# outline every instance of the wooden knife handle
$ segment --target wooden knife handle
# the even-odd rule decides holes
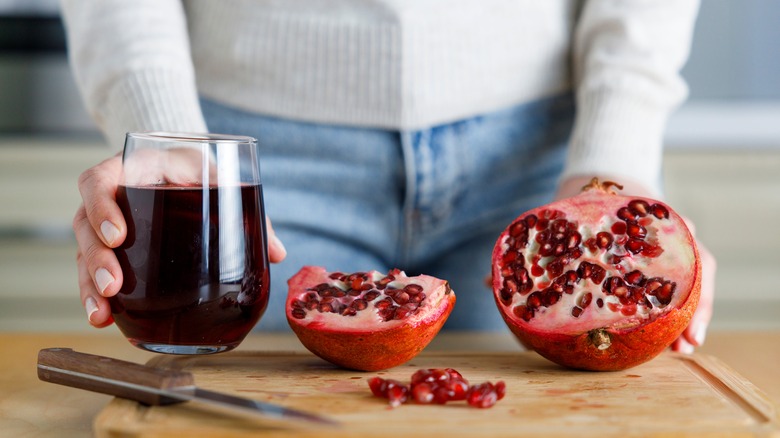
[[[194,390],[194,379],[192,373],[151,367],[106,357],[76,352],[69,348],[49,348],[40,350],[38,356],[38,376],[40,380],[135,400],[150,405],[169,404],[182,401],[165,396],[154,390],[181,390],[190,387]]]

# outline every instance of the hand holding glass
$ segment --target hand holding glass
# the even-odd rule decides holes
[[[112,312],[116,324],[132,344],[150,351],[179,354],[200,354],[226,351],[237,347],[264,313],[268,303],[269,281],[265,219],[256,140],[240,136],[158,133],[129,133],[126,138],[123,159],[123,176],[117,192],[117,201],[127,222],[128,231],[126,240],[115,252],[122,268],[124,279],[120,292],[110,299]]]

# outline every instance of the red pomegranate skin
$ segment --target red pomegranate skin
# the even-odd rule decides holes
[[[615,371],[637,366],[655,357],[671,345],[684,331],[697,308],[701,286],[701,264],[694,238],[679,215],[666,204],[652,199],[617,195],[601,186],[585,190],[580,195],[531,210],[519,216],[500,236],[494,249],[492,279],[495,301],[504,321],[523,346],[560,365],[575,369],[598,371]],[[510,304],[500,298],[504,279],[502,272],[506,273],[506,265],[500,262],[507,252],[506,238],[512,225],[532,215],[540,217],[547,211],[563,211],[566,219],[580,225],[580,231],[598,216],[611,215],[621,206],[626,206],[631,200],[642,200],[651,205],[660,205],[670,213],[664,229],[674,236],[674,243],[663,251],[682,251],[685,262],[678,265],[669,264],[659,269],[680,286],[671,305],[647,311],[646,315],[615,316],[609,323],[587,326],[573,318],[568,322],[564,316],[553,322],[543,322],[543,315],[526,321],[513,312],[517,299]],[[631,254],[623,264],[623,269],[617,271],[607,263],[600,263],[607,271],[606,276],[624,274],[635,267],[629,264],[634,261],[649,270],[654,268],[655,256],[642,261],[642,254]],[[573,259],[564,270],[576,269],[578,261]],[[594,261],[586,249],[580,260]],[[591,236],[604,229],[602,224],[591,231]],[[526,251],[524,257],[533,260],[533,251]],[[659,237],[659,246],[664,247],[664,237]],[[538,289],[534,287],[525,297]],[[660,275],[657,269],[652,275]],[[576,328],[568,327],[576,322]],[[672,257],[668,252],[664,257]]]
[[[424,275],[408,277],[402,272],[397,276],[400,281],[422,285],[427,296],[420,306],[418,312],[403,319],[383,321],[376,316],[376,309],[371,305],[360,312],[367,312],[360,316],[361,320],[332,313],[309,312],[306,318],[298,319],[291,315],[293,301],[300,298],[308,289],[326,281],[331,273],[318,266],[306,266],[288,280],[287,318],[291,328],[305,347],[320,358],[344,368],[362,371],[375,371],[387,369],[406,363],[422,351],[438,333],[448,318],[456,302],[455,294],[446,281]],[[370,275],[385,276],[375,271],[369,271]]]

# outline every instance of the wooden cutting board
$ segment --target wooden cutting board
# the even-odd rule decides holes
[[[150,365],[186,370],[193,373],[198,386],[306,410],[340,421],[341,427],[315,430],[283,429],[260,420],[214,412],[190,403],[151,408],[128,400],[113,399],[94,421],[94,430],[97,437],[158,436],[214,437],[283,436],[341,437],[390,436],[394,437],[571,436],[625,437],[630,436],[780,436],[778,409],[756,387],[718,360],[709,356],[665,353],[646,364],[622,372],[596,373],[563,369],[533,353],[423,353],[409,363],[386,371],[365,373],[339,369],[307,353],[235,352],[219,355],[196,357],[158,356],[150,361]],[[417,368],[456,368],[472,383],[503,380],[507,383],[507,396],[490,409],[471,408],[463,402],[452,402],[446,405],[424,405],[406,404],[391,410],[386,401],[371,395],[366,380],[375,375],[407,382]]]

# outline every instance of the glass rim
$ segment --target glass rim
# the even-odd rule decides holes
[[[252,144],[258,142],[254,137],[237,135],[214,133],[169,132],[163,131],[140,131],[138,132],[128,132],[126,135],[134,138],[153,141],[178,142],[197,143],[229,143]]]

